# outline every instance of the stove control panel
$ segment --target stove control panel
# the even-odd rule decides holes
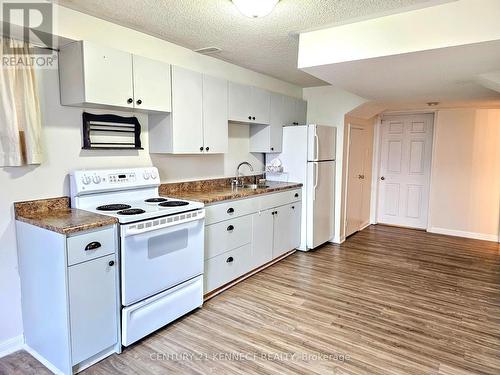
[[[96,192],[101,192],[117,190],[156,186],[160,185],[158,169],[153,166],[148,168],[138,168],[107,170],[83,170],[75,171],[70,174],[71,194],[74,196]]]

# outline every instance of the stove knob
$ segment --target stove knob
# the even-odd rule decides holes
[[[143,178],[146,180],[148,180],[150,177],[150,173],[147,171],[146,170],[143,174]]]
[[[99,184],[101,181],[101,177],[96,175],[97,176],[92,177],[94,178],[92,179],[95,184]]]
[[[153,171],[151,173],[151,178],[153,179],[157,179],[158,177],[158,176],[157,172]]]
[[[89,176],[85,175],[82,178],[82,183],[85,185],[87,185],[91,183],[91,178]]]

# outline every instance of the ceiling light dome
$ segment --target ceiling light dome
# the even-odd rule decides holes
[[[255,18],[266,16],[272,12],[279,0],[231,0],[242,14],[248,17]]]

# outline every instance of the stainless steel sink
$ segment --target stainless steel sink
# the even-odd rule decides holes
[[[258,189],[267,188],[270,186],[266,185],[248,184],[244,184],[241,188],[254,190]]]

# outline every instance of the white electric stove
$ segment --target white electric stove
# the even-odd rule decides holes
[[[119,222],[122,319],[122,345],[129,345],[192,310],[202,305],[203,299],[204,224],[205,211],[202,203],[165,197],[160,197],[158,190],[160,183],[157,168],[143,168],[104,170],[87,170],[75,171],[70,174],[72,207],[115,217]]]

